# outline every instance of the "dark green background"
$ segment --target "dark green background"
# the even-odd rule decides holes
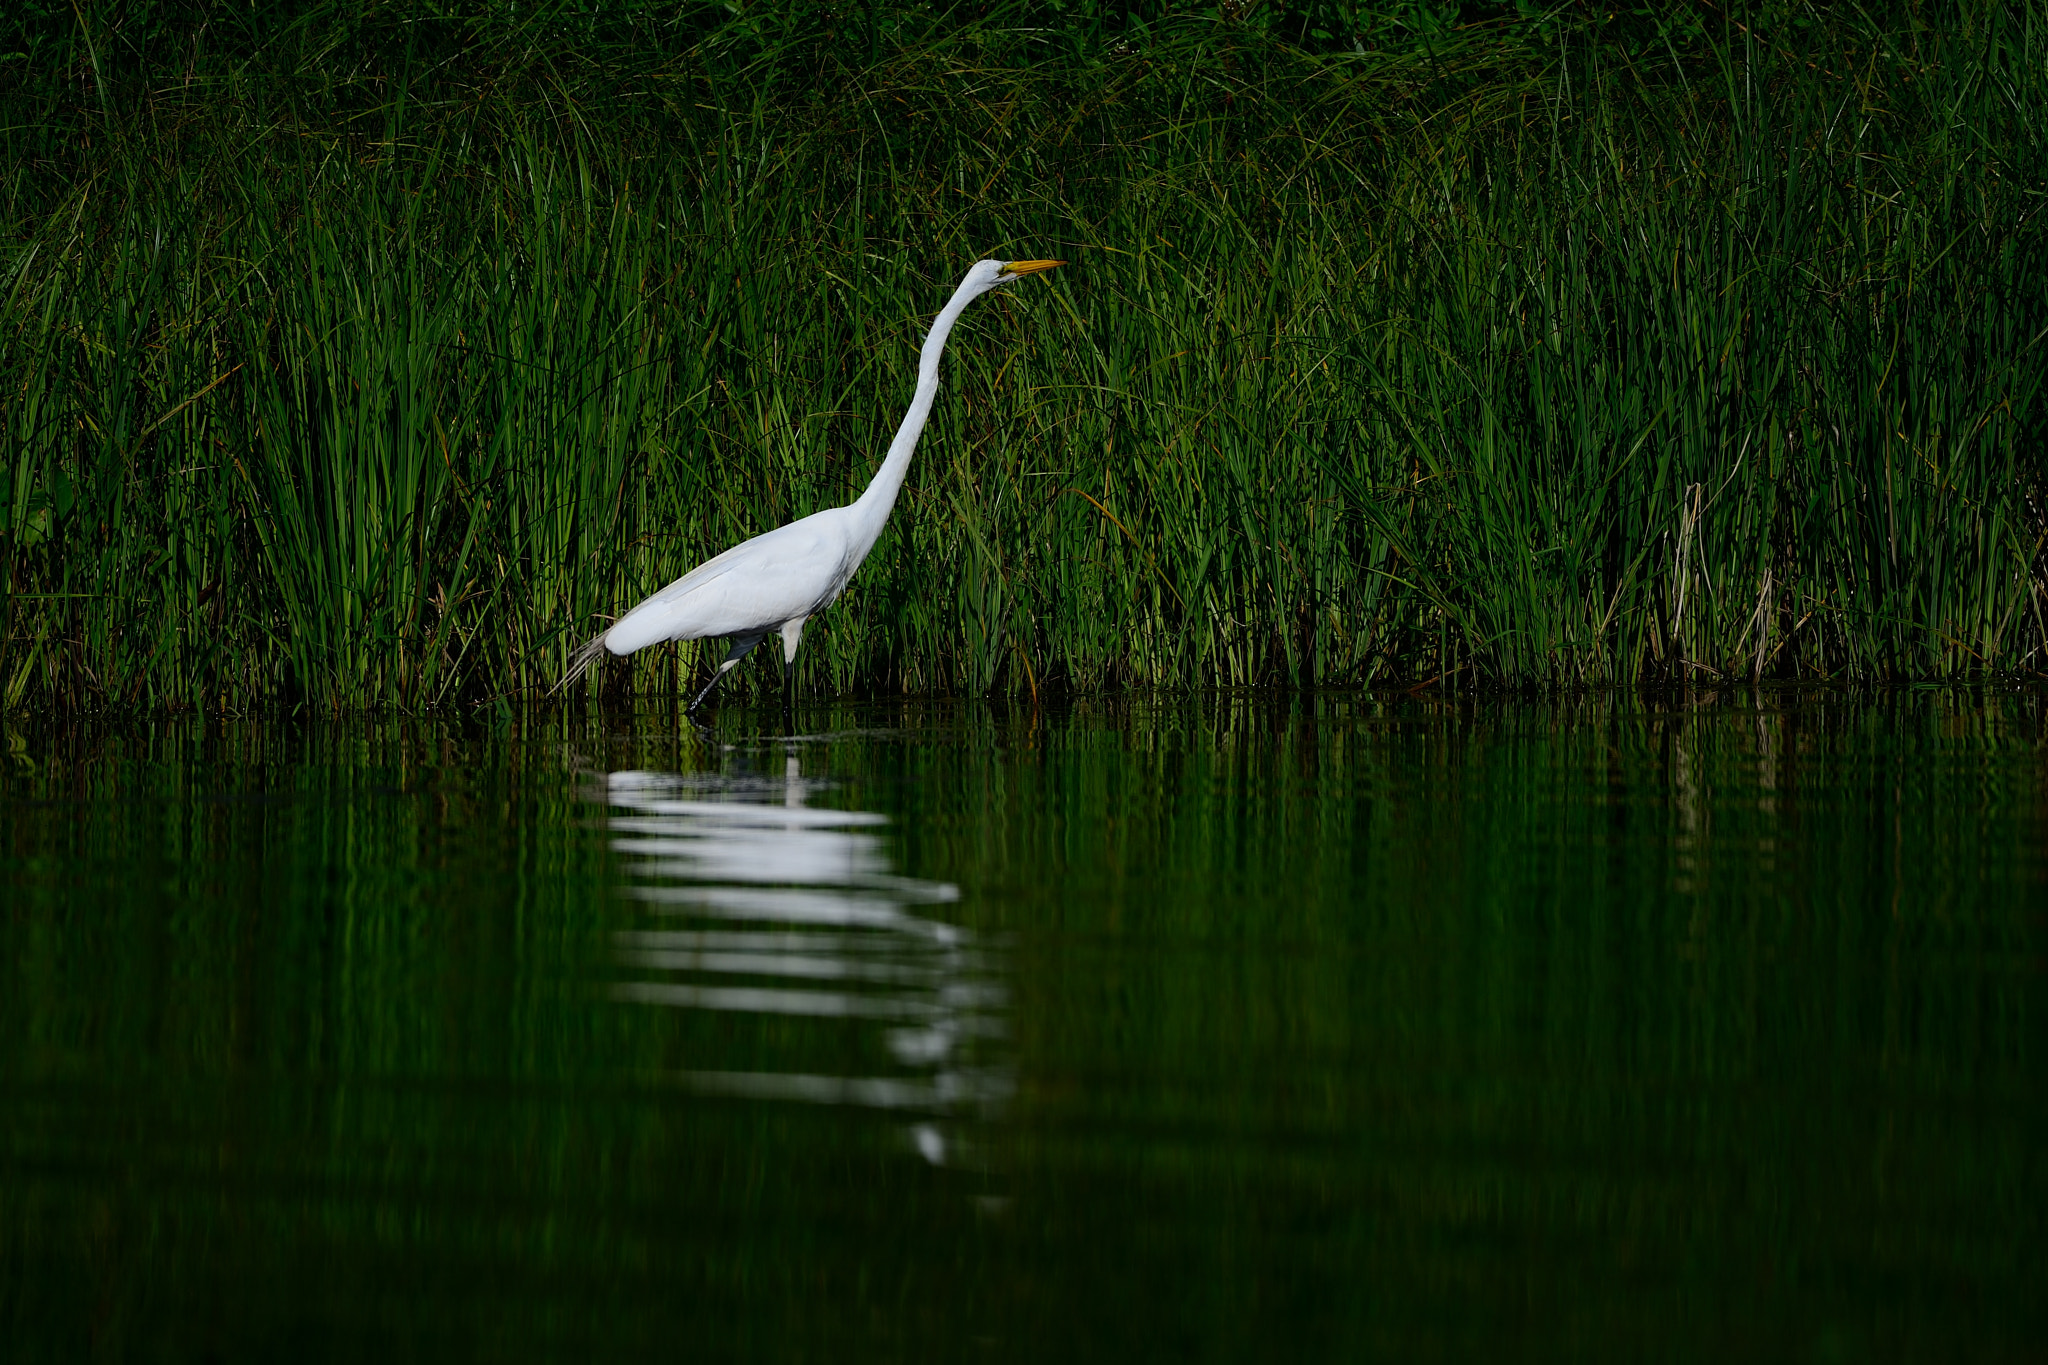
[[[2037,2],[1711,8],[981,5],[419,6],[337,3],[302,7],[42,7],[0,31],[0,704],[87,712],[503,708],[553,687],[575,647],[644,595],[733,543],[858,494],[895,429],[927,322],[973,259],[1063,257],[1070,265],[969,310],[944,361],[941,396],[890,526],[844,598],[807,631],[800,684],[828,695],[1087,695],[1131,687],[1454,684],[1489,690],[1779,680],[2001,680],[2037,676],[2048,639],[2048,240],[2038,208],[2048,190],[2048,10]],[[641,696],[677,691],[710,662],[690,646],[643,652],[608,685]]]

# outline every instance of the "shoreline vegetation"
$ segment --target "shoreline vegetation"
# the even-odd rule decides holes
[[[479,5],[458,14],[339,2],[267,18],[227,7],[30,4],[0,27],[0,706],[86,710],[427,709],[538,700],[605,620],[716,550],[859,493],[903,412],[924,327],[970,262],[994,254],[1074,263],[963,321],[895,517],[844,598],[807,628],[799,679],[807,694],[994,693],[1277,684],[1517,689],[1800,681],[2000,680],[2048,676],[2048,7],[2038,4],[1696,7],[1650,18],[1585,7],[1103,4]],[[683,691],[717,659],[712,643],[645,650],[571,698]],[[773,670],[742,669],[727,685],[763,690]]]

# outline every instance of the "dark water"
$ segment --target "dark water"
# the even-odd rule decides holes
[[[1474,708],[1354,698],[1083,707],[1041,717],[966,707],[819,709],[785,742],[773,717],[728,710],[705,746],[662,713],[597,725],[196,723],[117,731],[9,721],[0,772],[0,1354],[9,1360],[563,1360],[2040,1359],[2048,1192],[2042,1083],[2048,779],[2041,696],[1893,693]]]

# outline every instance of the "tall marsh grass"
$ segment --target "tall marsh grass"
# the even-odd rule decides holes
[[[1081,45],[1005,19],[772,45],[729,24],[645,52],[527,26],[365,60],[359,32],[313,25],[228,53],[168,44],[112,74],[118,33],[10,69],[0,204],[0,699],[9,705],[425,707],[540,693],[602,620],[727,543],[858,494],[907,401],[921,332],[965,266],[983,255],[1066,256],[1071,266],[970,311],[947,356],[941,399],[887,534],[843,600],[806,631],[807,688],[991,692],[1262,683],[1534,687],[1792,677],[1949,678],[2041,673],[2048,636],[2048,240],[2047,28],[2039,5],[1963,6],[1886,21],[1728,25],[1659,44],[1617,45],[1592,22],[1454,32],[1396,50],[1305,50],[1268,31],[1205,17]],[[693,647],[646,651],[609,684],[671,689],[704,657]]]

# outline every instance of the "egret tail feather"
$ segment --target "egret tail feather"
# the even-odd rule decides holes
[[[567,671],[549,695],[562,692],[583,676],[605,652],[605,642],[608,631],[597,635],[578,648],[572,656]]]

